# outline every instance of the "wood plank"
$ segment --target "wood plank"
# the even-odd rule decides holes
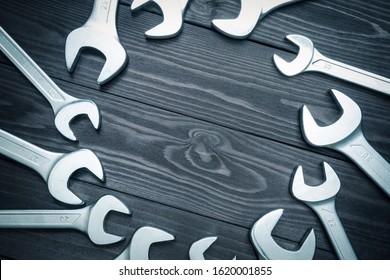
[[[108,232],[119,235],[126,236],[126,240],[112,245],[99,246],[92,244],[86,236],[79,232],[70,230],[22,230],[0,229],[0,254],[9,258],[24,259],[114,259],[127,245],[136,229],[146,225],[156,227],[167,231],[175,236],[175,241],[157,244],[153,245],[150,252],[150,259],[188,259],[188,251],[191,244],[200,238],[217,235],[219,238],[205,254],[207,259],[230,259],[235,255],[240,259],[256,259],[256,255],[250,243],[248,229],[228,224],[135,197],[112,191],[86,183],[78,182],[77,191],[86,199],[87,203],[92,203],[103,195],[109,194],[114,195],[120,199],[131,209],[132,213],[131,217],[116,213],[111,213],[106,217],[105,225]],[[14,176],[10,174],[26,174],[22,166],[12,166],[0,159],[0,167],[3,175],[0,180],[2,185],[0,198],[2,209],[64,209],[64,206],[56,202],[41,188],[31,189],[35,185],[41,185],[39,178],[32,176]],[[316,258],[324,259],[334,259],[334,254],[321,250],[316,250]],[[277,242],[287,248],[296,248],[298,244],[278,238]]]
[[[52,113],[46,102],[14,67],[1,65],[1,97],[0,127],[28,141],[53,151],[71,151],[79,147],[86,147],[95,151],[103,163],[107,179],[105,183],[99,182],[86,172],[80,172],[75,175],[77,179],[129,195],[138,197],[223,222],[249,229],[258,218],[276,208],[285,208],[286,212],[274,232],[277,237],[298,242],[308,228],[315,227],[319,249],[331,250],[329,243],[317,218],[308,208],[292,198],[289,192],[289,183],[293,169],[300,164],[304,166],[307,183],[314,185],[320,183],[323,177],[320,163],[325,160],[334,167],[343,185],[336,202],[339,214],[360,258],[388,258],[389,246],[389,199],[356,167],[350,163],[299,149],[211,124],[114,96],[107,97],[105,93],[56,80],[59,86],[67,92],[77,92],[81,99],[92,95],[102,112],[103,123],[101,130],[97,134],[85,118],[77,119],[72,127],[80,141],[76,144],[65,141],[54,128]],[[73,189],[78,192],[78,186]]]
[[[248,41],[240,41],[228,39],[206,29],[186,24],[183,35],[171,40],[161,41],[145,40],[143,33],[148,26],[154,26],[161,20],[160,16],[149,13],[141,13],[136,16],[129,15],[128,6],[120,7],[118,19],[119,34],[130,58],[130,63],[119,77],[104,87],[96,86],[95,80],[101,70],[102,58],[94,52],[83,54],[73,76],[67,73],[64,63],[64,46],[66,35],[72,30],[80,26],[89,15],[91,2],[76,2],[70,5],[62,1],[56,2],[36,1],[33,6],[26,11],[19,9],[19,5],[30,6],[28,2],[7,3],[1,13],[0,22],[37,62],[46,71],[54,77],[148,104],[195,118],[263,137],[340,158],[346,159],[333,151],[311,148],[302,140],[297,110],[304,104],[308,104],[311,109],[316,111],[316,116],[321,123],[331,123],[341,114],[327,92],[331,88],[336,88],[346,93],[358,103],[363,112],[363,127],[368,141],[389,161],[390,153],[387,143],[390,136],[390,129],[377,129],[387,127],[390,119],[388,98],[357,86],[316,74],[308,73],[292,78],[286,78],[277,72],[271,61],[272,54],[280,51]],[[354,57],[359,58],[372,53],[382,53],[379,57],[368,56],[367,70],[376,70],[372,63],[383,70],[385,74],[389,73],[388,48],[379,42],[376,46],[353,43],[360,46]],[[341,49],[350,49],[342,42],[336,46]],[[282,53],[287,57],[293,58],[291,54]]]

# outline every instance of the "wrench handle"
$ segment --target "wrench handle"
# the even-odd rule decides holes
[[[333,198],[325,202],[323,202],[316,206],[310,205],[316,213],[321,221],[328,235],[334,249],[339,259],[344,260],[357,260],[357,257],[347,235],[343,226],[337,214],[335,207],[335,199]]]
[[[360,126],[353,134],[349,136],[346,140],[336,144],[335,148],[344,154],[348,157],[354,162],[389,196],[390,196],[390,164],[368,143],[362,132]]]
[[[64,211],[60,210],[0,210],[0,228],[35,228],[44,229],[51,228],[55,229],[62,228],[69,228],[82,230],[81,224],[83,212],[79,210],[68,210]]]
[[[95,0],[92,12],[89,18],[84,26],[94,25],[99,24],[100,28],[107,29],[107,33],[108,32],[112,34],[117,34],[116,25],[116,16],[118,4],[118,0]]]
[[[384,77],[343,63],[326,57],[321,54],[316,50],[315,51],[312,63],[307,70],[310,70],[324,73],[340,79],[348,81],[370,89],[372,89],[390,96],[390,79]]]
[[[49,175],[51,170],[55,164],[62,156],[62,154],[55,153],[49,152],[27,142],[19,138],[0,129],[0,153],[26,166],[31,168],[37,172],[47,181]]]
[[[52,107],[55,114],[59,111],[65,102],[67,103],[76,99],[68,95],[59,88],[50,78],[14,40],[10,36],[0,25],[0,49],[14,64],[30,81],[41,93],[48,101]]]

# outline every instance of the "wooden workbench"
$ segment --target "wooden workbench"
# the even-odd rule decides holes
[[[299,118],[302,105],[307,104],[321,125],[333,123],[341,114],[329,92],[332,88],[340,90],[359,104],[363,114],[362,127],[368,141],[386,160],[390,162],[390,97],[319,73],[306,73],[289,78],[279,74],[272,61],[272,55],[276,53],[287,59],[293,59],[298,49],[283,38],[288,34],[299,34],[309,37],[323,54],[332,58],[390,78],[390,2],[386,0],[367,1],[319,0],[303,1],[275,11],[262,20],[247,40],[235,40],[224,36],[210,26],[213,18],[234,18],[240,10],[240,0],[190,0],[182,33],[173,39],[161,40],[146,39],[143,33],[163,20],[159,11],[153,4],[135,14],[130,11],[131,0],[122,1],[118,9],[117,27],[120,38],[130,61],[122,73],[106,85],[98,86],[96,80],[105,61],[101,54],[93,50],[84,51],[73,74],[68,73],[65,65],[64,48],[67,35],[86,21],[92,9],[93,1],[0,0],[0,24],[65,92],[76,97],[91,99],[98,105],[102,116],[102,127],[96,132],[86,117],[79,117],[72,122],[72,128],[79,141],[74,143],[63,138],[55,128],[53,112],[46,100],[4,55],[0,53],[0,128],[50,151],[69,152],[82,148],[92,149],[101,159],[107,178],[103,183],[84,170],[77,171],[70,182],[71,189],[89,204],[105,194],[115,195],[131,209],[132,216],[110,212],[106,224],[107,231],[127,237],[125,241],[107,246],[95,246],[83,233],[70,230],[0,230],[0,259],[113,259],[125,248],[135,230],[143,226],[154,226],[175,235],[176,241],[152,245],[150,259],[188,259],[188,250],[193,242],[208,236],[219,236],[218,240],[205,254],[206,259],[256,259],[257,255],[250,242],[249,233],[254,222],[266,213],[279,208],[286,210],[272,233],[276,241],[285,248],[295,250],[308,229],[314,228],[316,236],[316,259],[335,259],[336,255],[315,213],[290,195],[290,181],[294,168],[303,165],[306,183],[317,186],[324,180],[322,162],[326,161],[335,169],[342,183],[336,203],[337,211],[359,259],[390,259],[390,199],[362,171],[347,158],[334,151],[310,147],[302,137]],[[2,156],[0,160],[0,209],[65,209],[69,208],[51,197],[44,182],[37,173]]]

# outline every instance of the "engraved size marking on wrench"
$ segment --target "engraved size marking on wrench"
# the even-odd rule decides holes
[[[10,152],[17,156],[21,155],[22,154],[27,154],[26,158],[27,158],[32,162],[38,165],[42,165],[47,163],[51,161],[45,157],[34,152],[29,149],[10,140],[4,137],[0,136],[1,138],[7,142],[7,146],[6,149]]]
[[[376,159],[373,156],[364,146],[360,145],[359,145],[354,144],[350,145],[351,150],[353,151],[360,157],[365,161],[368,163],[369,163]],[[378,177],[382,178],[385,182],[389,183],[389,176],[386,176],[386,172],[380,172],[380,170],[376,170],[376,169],[372,171],[374,171]],[[376,160],[376,162],[384,171],[386,168],[379,160]]]
[[[332,217],[329,217],[329,215],[333,215],[336,214],[326,209],[321,209],[322,213],[323,212],[330,227],[332,227],[332,228],[337,226],[336,219]]]
[[[102,11],[102,15],[104,19],[105,17],[105,22],[108,22],[108,20],[110,9],[111,0],[104,0],[101,2],[100,9]]]

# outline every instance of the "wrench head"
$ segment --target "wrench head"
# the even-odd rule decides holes
[[[76,141],[77,139],[72,131],[70,127],[71,120],[79,115],[87,115],[96,130],[98,130],[100,126],[101,121],[100,114],[98,108],[94,102],[90,100],[80,100],[80,99],[67,104],[60,109],[56,114],[55,119],[55,125],[60,133],[69,140]]]
[[[147,3],[151,2],[155,2],[160,8],[163,14],[163,22],[151,29],[145,32],[145,36],[149,38],[156,39],[165,39],[174,37],[179,34],[182,29],[183,21],[183,14],[188,0],[183,1],[161,0],[134,0],[131,6],[132,12],[137,10]]]
[[[127,208],[125,204],[115,197],[110,195],[107,195],[102,197],[94,204],[90,206],[90,213],[88,223],[87,232],[92,242],[99,245],[103,245],[115,243],[120,241],[124,239],[124,237],[118,236],[105,232],[104,227],[104,221],[106,216],[110,211],[114,211],[119,212],[125,214],[131,214],[129,209]]]
[[[302,166],[299,166],[296,170],[292,181],[291,188],[291,192],[294,197],[299,200],[305,202],[313,203],[314,202],[319,202],[327,200],[336,196],[340,189],[340,181],[336,173],[328,163],[323,162],[323,167],[326,179],[325,178],[325,182],[318,186],[308,186],[304,181]]]
[[[77,29],[76,29],[69,34],[66,40],[65,51],[65,55],[66,65],[69,72],[72,72],[75,68],[81,52],[84,48],[93,48],[98,50],[106,57],[106,61],[100,74],[97,80],[98,85],[106,83],[117,75],[127,64],[128,58],[125,50],[121,44],[117,35],[102,31],[100,31],[98,27],[91,27],[83,26]]]
[[[273,58],[276,68],[283,74],[287,76],[293,76],[303,72],[310,64],[312,60],[315,50],[312,41],[306,37],[299,35],[287,35],[286,38],[293,43],[299,47],[299,51],[297,57],[293,61],[289,62],[283,59],[279,56],[275,54]]]
[[[237,18],[233,19],[216,19],[212,20],[212,24],[214,28],[223,34],[229,37],[236,39],[243,39],[247,38],[256,26],[258,22],[263,15],[263,7],[268,3],[265,1],[241,0],[241,9],[239,14]]]
[[[190,260],[205,260],[204,256],[204,252],[216,241],[218,237],[217,237],[213,236],[215,237],[210,237],[204,238],[193,243],[190,248],[189,252],[189,256]],[[232,259],[235,260],[236,260],[236,256]]]
[[[341,117],[334,123],[328,126],[318,126],[307,107],[303,105],[301,119],[302,127],[303,138],[311,145],[320,147],[327,146],[338,143],[349,136],[360,126],[362,115],[360,108],[354,101],[344,94],[336,90],[331,90],[332,95],[342,112]]]
[[[104,174],[102,166],[100,161],[96,155],[92,151],[85,149],[81,149],[79,150],[62,156],[54,166],[51,171],[49,175],[47,180],[48,186],[49,191],[53,197],[62,202],[67,204],[78,205],[82,205],[84,202],[73,193],[68,187],[68,180],[73,173],[77,170],[82,168],[86,168],[101,180],[104,180]]]
[[[193,243],[190,248],[189,252],[189,256],[190,260],[205,260],[204,256],[204,252],[216,241],[218,237],[217,237],[213,236],[215,237],[210,237],[204,238]]]
[[[173,235],[170,234],[165,231],[155,228],[146,226],[139,229],[135,232],[130,243],[124,250],[115,260],[149,260],[149,252],[150,246],[154,243],[170,241],[175,239]]]
[[[258,220],[252,227],[250,235],[252,243],[260,256],[266,260],[309,260],[313,258],[316,246],[314,230],[312,229],[301,246],[299,250],[295,251],[290,251],[283,248],[278,245],[274,240],[271,235],[272,231],[282,215],[284,210],[282,209],[277,209],[265,215]]]

